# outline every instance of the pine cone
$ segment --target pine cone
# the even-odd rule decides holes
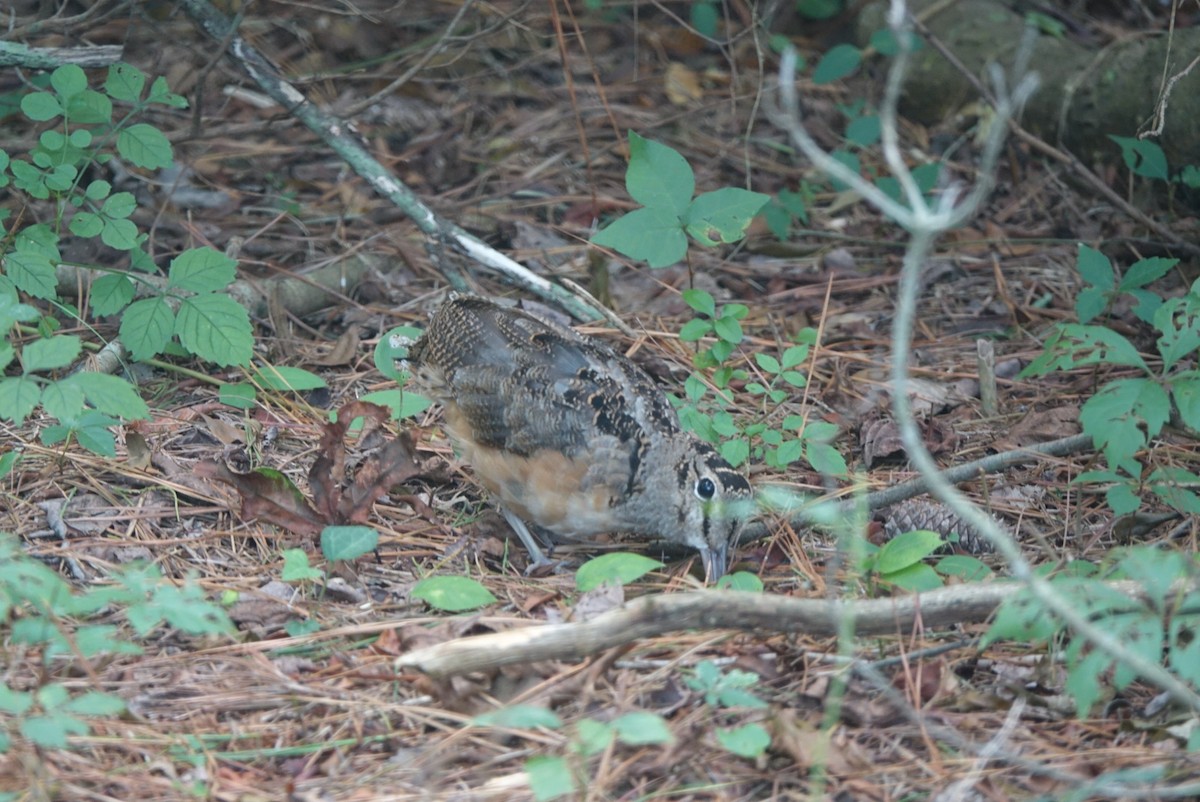
[[[979,533],[977,529],[961,519],[952,509],[938,502],[926,499],[911,499],[891,508],[884,523],[884,541],[888,541],[902,533],[918,530],[927,530],[935,532],[947,538],[952,534],[958,534],[957,549],[975,555],[992,553],[994,549],[991,543]],[[949,544],[938,553],[950,553],[955,550],[953,544]],[[992,515],[993,521],[1002,529],[1007,531],[1007,527]]]

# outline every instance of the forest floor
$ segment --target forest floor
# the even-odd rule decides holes
[[[435,408],[390,426],[412,433],[423,470],[369,512],[379,547],[357,561],[326,564],[314,537],[241,517],[236,494],[196,472],[204,461],[281,470],[305,493],[330,409],[391,385],[371,357],[381,335],[400,324],[421,326],[448,291],[422,233],[284,109],[273,104],[173,3],[108,6],[60,41],[125,45],[125,59],[188,99],[190,109],[150,116],[174,143],[178,171],[150,178],[126,171],[108,178],[139,197],[138,222],[157,261],[202,244],[237,256],[241,278],[260,286],[356,258],[371,264],[362,279],[301,316],[280,296],[256,322],[256,359],[319,373],[327,386],[307,393],[265,393],[249,413],[221,404],[218,386],[245,376],[180,359],[137,373],[154,418],[122,429],[115,460],[39,441],[44,416],[2,430],[24,457],[5,482],[0,527],[82,588],[104,582],[119,566],[150,559],[173,581],[193,577],[210,599],[225,601],[239,637],[198,639],[162,627],[140,642],[144,653],[94,661],[71,682],[124,697],[129,712],[120,719],[97,718],[63,750],[38,749],[18,736],[0,760],[0,788],[24,799],[529,799],[528,759],[566,756],[585,799],[1064,799],[1104,772],[1158,770],[1162,781],[1196,774],[1174,708],[1154,709],[1159,690],[1148,683],[1099,690],[1104,701],[1080,718],[1057,645],[981,641],[987,621],[850,639],[775,631],[697,628],[645,637],[584,659],[519,663],[442,679],[392,668],[397,656],[451,639],[583,618],[637,597],[701,589],[699,561],[687,555],[605,597],[578,591],[572,571],[526,577],[526,558],[448,443]],[[917,475],[897,446],[890,410],[889,344],[906,233],[850,193],[837,191],[800,157],[762,109],[776,85],[777,58],[737,13],[723,23],[727,43],[719,48],[684,30],[685,4],[613,6],[604,13],[504,0],[470,7],[447,38],[459,3],[247,4],[240,31],[314,102],[349,121],[366,149],[435,211],[545,277],[589,286],[634,330],[635,340],[602,323],[586,330],[631,353],[669,391],[681,396],[695,347],[677,336],[693,315],[680,292],[693,286],[749,309],[732,363],[762,381],[757,352],[776,356],[809,326],[821,337],[801,367],[808,383],[774,405],[735,380],[725,407],[741,425],[761,421],[778,430],[787,416],[832,423],[854,481],[823,476],[801,461],[776,469],[753,457],[743,466],[756,486],[776,484],[813,496],[885,489]],[[913,348],[914,400],[928,447],[945,467],[1079,433],[1078,408],[1111,373],[1090,368],[1026,380],[1016,373],[1038,355],[1052,324],[1075,319],[1078,242],[1097,247],[1119,265],[1169,253],[1117,209],[1088,193],[1068,170],[1010,143],[994,190],[978,217],[938,241],[926,267]],[[588,246],[595,220],[635,207],[624,187],[628,130],[678,149],[695,169],[698,192],[732,185],[769,193],[808,191],[806,214],[781,240],[759,221],[737,246],[691,247],[688,265],[655,270]],[[1030,460],[960,486],[1013,533],[1032,564],[1104,563],[1134,528],[1116,527],[1101,488],[1071,481],[1097,463],[1091,451]],[[767,536],[739,549],[732,569],[757,575],[767,593],[814,599],[905,594],[850,570],[836,534],[764,515]],[[823,147],[841,148],[848,116],[879,102],[886,63],[874,58],[848,80],[801,86],[808,124]],[[959,182],[976,179],[976,117],[966,112],[932,129],[905,122],[900,135],[913,165],[936,160]],[[674,739],[666,745],[614,742],[594,755],[577,751],[585,728],[637,710],[661,715]],[[418,580],[447,573],[471,576],[500,601],[467,616],[440,612],[409,595]],[[766,706],[722,706],[689,683],[706,662],[733,678],[757,675],[748,689]],[[841,36],[840,27],[788,18],[774,23],[814,64]],[[470,726],[473,717],[517,702],[554,711],[561,728]],[[58,669],[6,640],[0,647],[5,682],[29,690]],[[978,397],[978,341],[996,349],[1000,412],[984,416]],[[443,251],[480,295],[531,298],[479,266]],[[755,759],[733,755],[717,736],[750,723],[770,733],[770,747]],[[1194,552],[1195,525],[1175,520],[1132,537]],[[328,581],[282,582],[283,549],[303,548]],[[1147,194],[1134,201],[1159,221],[1195,229],[1185,212]],[[1164,437],[1153,446],[1160,465],[1186,459],[1195,443]],[[1148,348],[1153,340],[1125,308],[1110,321]],[[1185,261],[1161,283],[1165,293],[1186,291],[1195,267]],[[864,174],[887,172],[876,147],[857,152]],[[879,509],[860,532],[879,544],[890,510]],[[1123,167],[1101,171],[1120,193],[1131,191]],[[565,547],[556,553],[575,566],[596,552]],[[980,554],[998,582],[1009,572],[997,556]],[[23,42],[46,45],[45,34],[26,28]],[[72,258],[104,262],[114,254],[76,253]],[[848,672],[851,656],[878,672]],[[114,324],[87,321],[111,338]]]

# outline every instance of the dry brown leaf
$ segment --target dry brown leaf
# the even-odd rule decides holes
[[[674,105],[685,106],[700,100],[703,96],[703,89],[698,75],[692,70],[684,65],[674,61],[668,67],[665,80],[665,91],[669,101]]]

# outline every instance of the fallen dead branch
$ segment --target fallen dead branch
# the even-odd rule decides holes
[[[1023,589],[1022,583],[1003,583],[956,585],[916,595],[882,599],[856,600],[800,599],[779,595],[707,590],[676,594],[644,596],[585,622],[546,625],[462,638],[409,652],[395,661],[396,669],[416,669],[437,678],[493,669],[507,665],[548,660],[576,660],[642,639],[689,629],[728,629],[766,633],[802,633],[812,636],[835,636],[847,615],[853,617],[853,634],[863,636],[895,634],[919,625],[928,628],[985,622],[1001,603]],[[1109,585],[1134,600],[1142,598],[1145,590],[1134,581],[1118,581]]]

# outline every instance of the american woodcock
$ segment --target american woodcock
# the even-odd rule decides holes
[[[506,519],[520,537],[537,565],[547,562],[525,522],[551,541],[586,541],[599,534],[625,532],[691,546],[700,552],[709,579],[722,575],[751,505],[751,485],[710,446],[684,430],[665,396],[646,373],[605,344],[540,317],[478,297],[460,296],[442,303],[422,337],[410,348],[409,363],[416,381],[444,407],[446,429],[481,482],[494,494]]]

